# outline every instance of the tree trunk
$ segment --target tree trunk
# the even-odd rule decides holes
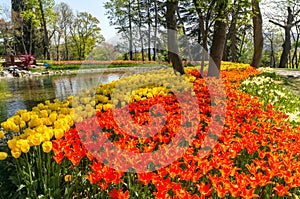
[[[50,60],[50,56],[49,43],[50,43],[49,41],[49,37],[47,27],[45,16],[42,3],[42,0],[39,0],[39,4],[42,18],[42,22],[44,33],[44,57],[48,60]]]
[[[274,46],[272,38],[270,41],[271,45],[271,49],[270,62],[271,67],[275,68],[276,64],[276,60],[274,52]]]
[[[217,19],[215,22],[214,29],[212,44],[211,49],[211,53],[210,55],[212,60],[210,60],[208,72],[208,76],[214,76],[218,77],[220,73],[220,69],[221,63],[222,58],[225,44],[226,36],[226,29],[227,25],[225,21],[221,19]]]
[[[176,0],[167,0],[167,4],[166,2],[167,7],[166,18],[167,22],[167,26],[168,30],[167,29],[168,39],[168,51],[169,59],[172,63],[173,69],[181,74],[184,74],[184,70],[182,62],[180,57],[179,56],[178,41],[177,36],[177,32],[176,13],[178,5],[178,1]]]
[[[216,1],[212,1],[210,7],[207,12],[208,12],[206,16],[203,16],[203,12],[200,8],[199,1],[201,0],[193,0],[193,3],[196,9],[196,11],[198,15],[199,30],[202,36],[202,46],[207,52],[208,48],[208,37],[209,29],[208,25],[209,23],[210,17],[211,11],[210,13],[211,6],[213,6],[215,2]],[[199,39],[198,41],[200,44],[200,37],[197,39]]]
[[[147,18],[148,28],[148,61],[151,61],[151,20],[150,11],[151,1],[148,1],[147,10],[147,16],[148,20]]]
[[[139,15],[138,19],[139,17],[138,21],[139,19],[138,24],[138,29],[140,38],[141,48],[142,57],[142,61],[145,61],[144,50],[144,44],[143,37],[141,29],[142,25],[142,23],[141,18],[142,20],[141,14],[140,1],[137,2],[138,8],[138,17]]]
[[[232,62],[236,62],[237,61],[237,57],[236,44],[237,39],[236,36],[236,25],[235,23],[231,25],[234,26],[232,32],[233,34],[230,35],[231,41],[230,47],[231,51],[231,60]]]
[[[60,60],[60,40],[61,36],[59,32],[57,47],[57,59],[55,60]]]
[[[158,21],[158,11],[157,0],[154,0],[155,17],[154,34],[153,49],[153,60],[156,61],[156,56],[157,48],[156,50],[157,46],[156,48],[157,42],[157,37]]]
[[[31,23],[30,25],[30,29],[29,44],[29,54],[32,54],[33,44],[33,29]]]
[[[285,40],[282,46],[283,47],[283,51],[281,55],[279,66],[279,68],[287,68],[288,60],[289,53],[291,49],[291,41],[290,34],[291,28],[286,27],[285,30]]]
[[[65,53],[65,59],[68,60],[69,60],[69,53],[68,40],[67,35],[67,31],[65,28],[64,33],[64,39]]]
[[[231,61],[233,62],[237,62],[237,26],[236,28],[237,24],[238,14],[239,14],[241,7],[239,2],[235,1],[234,0],[234,5],[236,5],[237,6],[232,13],[233,17],[229,28],[228,38],[229,38],[231,42],[230,43],[230,49]],[[235,4],[237,3],[238,5]]]
[[[295,37],[293,33],[292,32],[293,38],[294,42],[295,40],[295,45],[294,52],[292,58],[292,68],[297,68],[297,65],[296,65],[298,57],[297,56],[298,49],[299,37],[300,37],[299,32],[299,28],[300,27],[296,26],[296,35],[297,35],[295,39]]]
[[[262,58],[263,46],[263,39],[262,22],[262,17],[259,5],[259,1],[257,0],[251,0],[252,5],[253,19],[252,17],[254,29],[254,52],[251,65],[256,68],[260,66]]]
[[[228,57],[229,51],[228,53],[227,43],[228,39],[227,38],[227,33],[225,36],[225,41],[224,45],[222,58],[221,61],[228,61]]]
[[[133,60],[133,42],[132,23],[131,8],[131,0],[129,0],[128,8],[128,12],[129,26],[129,52],[130,60]]]
[[[21,37],[21,41],[23,48],[25,54],[29,54],[28,53],[25,43],[25,40],[23,34],[22,34]],[[21,27],[22,33],[23,33],[24,29],[24,25],[21,25]]]
[[[285,38],[284,42],[282,46],[283,47],[283,51],[281,55],[279,66],[279,68],[287,68],[288,61],[291,48],[291,37],[290,32],[293,26],[298,25],[296,24],[300,23],[300,20],[294,22],[294,15],[290,7],[288,7],[288,12],[287,21],[285,25],[282,25],[277,22],[270,20],[270,22],[283,28],[284,28],[285,32]],[[300,10],[297,12],[298,14],[300,11]]]

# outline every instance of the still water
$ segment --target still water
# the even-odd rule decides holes
[[[82,89],[89,89],[99,84],[103,83],[107,83],[120,78],[122,75],[122,73],[109,73],[105,74],[101,73],[97,74],[83,73],[82,74],[72,75],[46,76],[38,76],[27,78],[0,79],[0,123],[4,121],[8,118],[12,116],[18,110],[23,109],[30,110],[39,103],[41,103],[47,100],[51,100],[56,99],[63,100],[72,95],[73,96],[82,91]]]

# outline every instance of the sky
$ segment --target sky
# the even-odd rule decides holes
[[[109,20],[105,14],[104,3],[107,0],[55,0],[56,4],[63,2],[67,3],[73,10],[74,12],[79,11],[79,12],[84,11],[89,13],[96,17],[97,17],[100,22],[101,34],[105,37],[106,41],[112,40],[116,34],[117,31],[109,24]],[[11,1],[9,0],[1,0],[0,6],[6,7],[10,7]]]

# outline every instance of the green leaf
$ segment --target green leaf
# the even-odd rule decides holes
[[[22,184],[20,186],[19,184],[18,190],[17,188],[16,192],[22,191],[21,190],[26,187],[26,185]]]

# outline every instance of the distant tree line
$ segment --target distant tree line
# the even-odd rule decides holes
[[[70,6],[65,3],[55,4],[55,0],[11,0],[12,9],[10,14],[9,12],[7,19],[1,19],[1,38],[3,39],[1,51],[2,54],[31,54],[36,56],[41,59],[57,59],[55,60],[64,59],[62,60],[76,59],[81,60],[86,58],[92,49],[104,40],[103,36],[100,33],[99,21],[97,18],[86,12],[78,12],[74,13]]]
[[[127,59],[154,60],[162,58],[168,59],[167,53],[161,54],[161,49],[166,49],[167,43],[167,29],[170,29],[168,23],[172,17],[166,14],[171,3],[175,9],[176,25],[179,52],[184,59],[197,58],[205,57],[207,59],[208,53],[217,63],[221,60],[249,63],[256,67],[260,66],[261,64],[279,67],[298,67],[300,62],[299,41],[299,30],[300,8],[298,0],[277,0],[273,1],[265,0],[260,1],[258,0],[195,0],[191,1],[181,0],[172,1],[150,0],[112,0],[105,3],[106,13],[110,20],[111,25],[115,25],[125,41],[122,46],[128,49]],[[282,21],[280,26],[285,31],[272,30],[269,20],[273,20],[278,22]],[[273,15],[267,15],[266,10],[274,10]],[[197,48],[199,44],[206,51],[202,51]],[[171,24],[171,29],[175,27]],[[285,24],[288,29],[284,29]]]

